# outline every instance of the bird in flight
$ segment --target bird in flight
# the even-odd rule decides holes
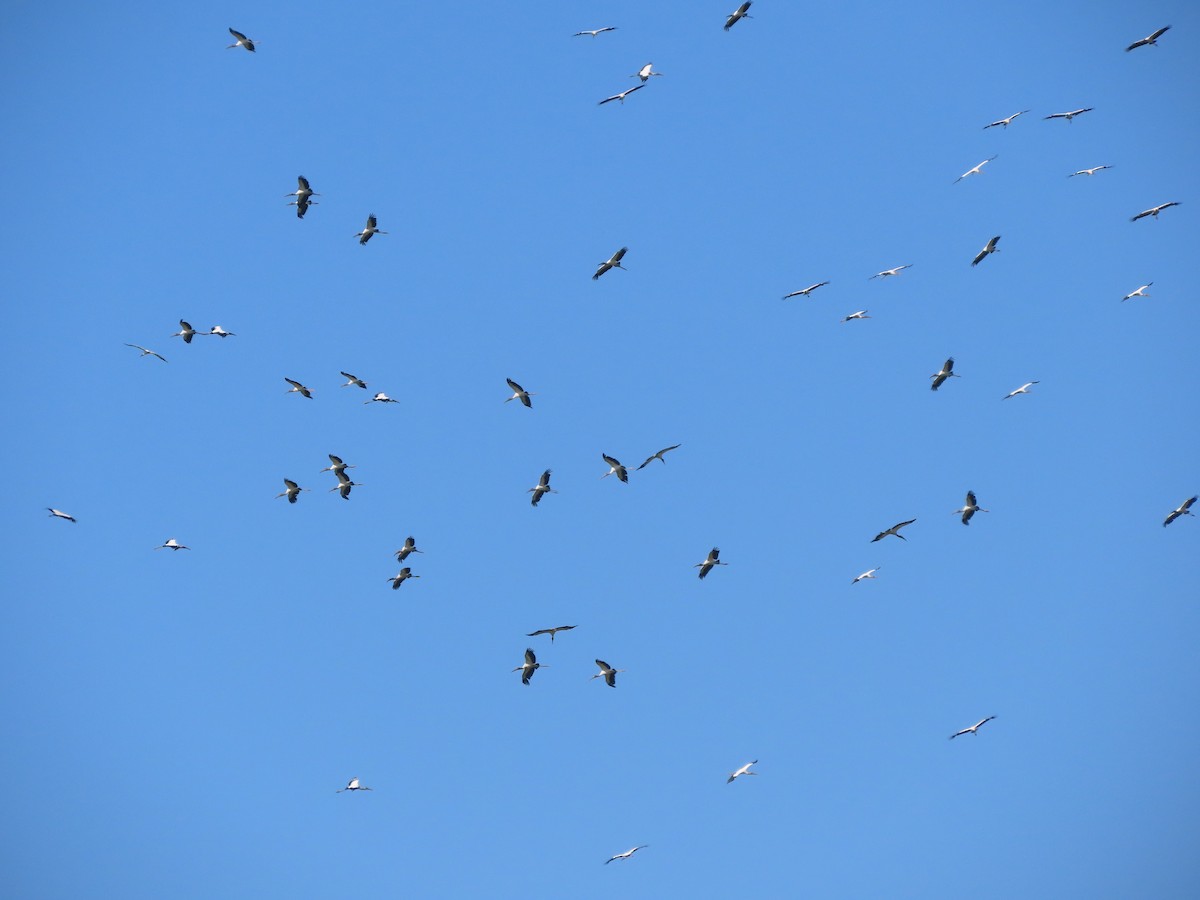
[[[750,770],[752,766],[757,764],[758,760],[752,760],[728,775],[727,784],[732,783],[738,778],[744,775],[749,775],[754,776],[759,774]]]
[[[339,484],[333,488],[329,489],[329,492],[339,491],[342,498],[348,500],[353,486],[364,486],[360,483],[354,482],[344,475],[339,477]]]
[[[994,121],[982,127],[985,130],[992,127],[1001,126],[1006,129],[1008,125],[1012,123],[1018,117],[1030,111],[1031,110],[1025,110],[1015,113],[1008,117]]]
[[[871,542],[879,541],[889,535],[895,536],[903,540],[907,540],[899,531],[900,529],[912,524],[917,520],[915,519],[901,522],[894,525],[890,528],[876,535]]]
[[[1168,515],[1163,523],[1164,528],[1165,527],[1181,516],[1188,515],[1196,515],[1190,511],[1192,506],[1197,500],[1197,496],[1193,496],[1185,501]]]
[[[983,166],[998,157],[994,156],[984,160],[958,177],[953,184],[966,178],[971,175],[976,175],[982,173]]]
[[[337,793],[349,791],[369,791],[374,789],[361,785],[359,777],[353,777],[345,787],[336,791]]]
[[[292,386],[285,394],[294,392],[299,393],[306,398],[312,399],[313,397],[311,390],[297,381],[296,381],[286,377],[283,379]]]
[[[1147,290],[1154,282],[1150,282],[1139,287],[1135,290],[1129,293],[1122,298],[1122,302],[1135,297],[1150,297]]]
[[[794,291],[788,294],[784,295],[781,299],[785,300],[799,296],[809,297],[813,291],[830,283],[829,281],[823,281],[811,285],[801,290]]]
[[[524,663],[511,671],[515,672],[520,671],[522,674],[522,683],[528,685],[532,677],[536,670],[544,666],[537,662],[536,656],[534,652],[531,648],[527,648],[524,657]]]
[[[1159,38],[1172,27],[1169,25],[1155,31],[1150,35],[1134,42],[1124,49],[1128,52],[1143,46],[1156,46]]]
[[[627,859],[633,856],[634,853],[641,849],[645,849],[649,845],[639,845],[641,846],[636,846],[624,852],[615,855],[606,860],[604,864],[607,864],[619,859]]]
[[[366,404],[377,402],[384,403],[398,403],[399,401],[389,397],[383,392],[377,392],[371,399],[362,402]]]
[[[229,336],[236,336],[236,333],[225,331],[220,325],[213,325],[208,333],[208,335],[217,336],[223,339]]]
[[[171,335],[173,337],[178,336],[183,338],[184,342],[190,344],[194,336],[198,334],[206,334],[203,332],[198,332],[187,322],[181,319],[179,322],[181,330]]]
[[[843,323],[857,319],[866,319],[873,318],[867,314],[868,310],[860,310],[843,317],[840,321]]]
[[[332,471],[340,480],[344,475],[344,470],[348,468],[353,468],[357,466],[345,464],[340,457],[333,454],[328,454],[328,457],[331,461],[331,465],[320,470],[320,474],[326,471]]]
[[[610,269],[619,268],[626,272],[621,262],[628,249],[627,247],[622,247],[607,260],[599,264],[597,270],[592,276],[592,280],[597,280]]]
[[[751,18],[748,11],[752,4],[751,0],[746,0],[732,13],[728,17],[723,29],[727,31],[742,18]]]
[[[155,550],[160,549],[170,549],[174,551],[182,550],[190,550],[190,547],[180,544],[175,538],[171,538],[158,547],[154,548]]]
[[[166,359],[156,352],[138,345],[127,343],[124,345],[140,351],[140,358],[147,356],[153,356],[167,363]]]
[[[1064,119],[1069,122],[1073,121],[1073,118],[1084,113],[1092,111],[1095,108],[1080,108],[1072,111],[1057,113],[1044,117],[1044,120],[1059,119]]]
[[[551,470],[547,468],[542,474],[537,485],[531,488],[526,492],[532,492],[531,505],[536,507],[545,493],[558,493],[553,489],[549,485],[551,474]]]
[[[641,464],[637,467],[635,471],[643,468],[656,459],[665,464],[664,454],[679,448],[682,444],[677,444],[663,449],[655,453],[649,457]]]
[[[615,26],[610,26],[592,30],[587,30],[575,33],[573,36],[589,36],[596,37],[598,34],[617,30]]]
[[[947,358],[940,371],[928,376],[934,381],[931,385],[931,390],[936,391],[948,378],[960,376],[953,372],[954,358]]]
[[[967,728],[960,730],[949,736],[952,739],[965,734],[977,734],[978,729],[984,724],[996,718],[995,716],[990,716],[981,720],[975,724]]]
[[[998,252],[997,244],[1001,236],[998,235],[991,238],[983,249],[976,255],[971,264],[973,268],[990,254]]]
[[[614,474],[622,483],[628,483],[627,470],[619,461],[614,458],[602,453],[602,459],[610,466],[609,471],[604,474],[601,478],[607,477]]]
[[[276,495],[275,499],[286,496],[289,503],[293,504],[297,502],[298,496],[300,492],[310,490],[301,487],[295,482],[286,478],[284,479],[285,487],[285,491]]]
[[[1147,216],[1151,216],[1156,219],[1161,211],[1171,207],[1181,205],[1176,201],[1165,203],[1143,211],[1132,217],[1130,221],[1136,221]]]
[[[596,658],[595,663],[600,668],[600,672],[592,676],[590,680],[603,677],[608,686],[616,688],[616,674],[627,671],[615,669],[605,662]]]
[[[526,635],[532,637],[544,634],[549,634],[552,642],[553,643],[556,632],[571,630],[577,626],[569,625],[571,626],[562,626],[546,629],[540,629],[532,633]]]
[[[647,63],[636,73],[628,77],[639,78],[643,84],[648,81],[649,77],[658,77],[663,75],[663,73],[652,71],[653,63]]]
[[[954,511],[954,514],[961,514],[961,520],[963,525],[969,525],[969,521],[976,512],[990,512],[978,506],[975,495],[973,491],[968,491],[966,497],[965,505],[961,508]]]
[[[416,548],[415,538],[410,536],[405,539],[403,547],[394,552],[398,562],[402,562],[412,553],[422,553],[424,552]]]
[[[284,195],[287,196],[294,196],[296,200],[290,201],[288,205],[295,205],[297,208],[297,217],[302,219],[307,211],[310,204],[317,205],[315,201],[309,200],[313,196],[319,196],[319,193],[313,192],[307,179],[302,175],[298,177],[298,190]]]
[[[867,279],[871,280],[875,278],[883,278],[897,276],[902,271],[913,266],[911,264],[907,264],[879,272]]]
[[[610,96],[598,102],[598,105],[603,105],[617,99],[623,104],[625,98],[632,93],[643,88],[646,84],[642,83],[624,91]]]
[[[714,547],[708,554],[705,560],[692,566],[701,569],[697,576],[703,580],[706,576],[715,566],[728,565],[728,564],[719,560],[719,548]]]
[[[245,35],[229,27],[228,31],[235,39],[235,43],[227,46],[227,49],[232,49],[239,46],[243,47],[250,52],[255,52],[255,41],[250,39]]]
[[[340,386],[355,386],[363,389],[367,389],[367,383],[353,374],[341,370],[340,374],[348,380]]]
[[[1093,176],[1096,172],[1107,169],[1112,168],[1111,164],[1098,166],[1079,170],[1077,170],[1067,177],[1073,177],[1081,175],[1088,176]]]
[[[403,582],[411,578],[417,578],[422,577],[411,573],[411,568],[406,566],[400,569],[398,574],[387,579],[392,585],[392,590],[397,590]]]
[[[46,508],[49,512],[51,517],[59,518],[74,523],[78,521],[74,517],[60,510],[53,508]]]
[[[879,567],[875,567],[861,574],[852,580],[852,584],[855,584],[862,580],[871,579],[875,579],[877,576],[873,573],[877,572]]]
[[[513,400],[519,400],[527,408],[531,408],[532,404],[530,399],[535,393],[525,391],[520,385],[510,378],[506,378],[507,385],[514,391],[513,395],[506,399],[505,402]]]
[[[1033,385],[1041,383],[1037,381],[1031,381],[1012,391],[1001,399],[1005,400],[1020,394],[1029,394],[1030,392],[1028,389]]]
[[[354,235],[360,239],[360,244],[365,246],[374,234],[387,234],[387,232],[377,229],[377,217],[371,213],[368,217],[367,223],[364,229]]]

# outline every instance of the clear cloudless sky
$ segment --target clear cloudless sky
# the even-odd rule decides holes
[[[0,509],[4,790],[0,893],[18,898],[361,898],[1190,897],[1199,877],[1197,519],[1162,520],[1200,487],[1196,393],[1200,10],[1192,3],[753,3],[752,18],[722,30],[735,1],[554,3],[11,3],[0,29],[4,137],[3,404],[9,478]],[[663,74],[624,102],[597,106],[649,61]],[[620,482],[604,475],[603,452],[631,466],[675,443],[683,446]],[[329,452],[356,466],[351,499],[330,492]],[[302,173],[321,195],[301,222],[285,196]],[[407,560],[420,579],[388,589],[406,535],[425,551]],[[546,665],[526,687],[512,671],[529,646]],[[180,318],[236,337],[170,338]],[[965,528],[953,513],[971,488],[986,509]],[[549,467],[557,490],[532,509],[527,491]],[[615,691],[592,679],[595,657],[622,669]],[[505,401],[508,376],[535,393],[532,410]],[[225,49],[230,25],[260,42],[256,53]],[[952,355],[959,375],[933,393],[928,376]],[[694,566],[716,545],[727,564],[700,581]],[[310,489],[294,506],[274,497],[287,477]],[[628,271],[592,272],[622,245]],[[726,785],[727,773],[755,758],[759,775]],[[356,242],[369,212],[389,234]],[[969,261],[996,234],[1000,251],[973,269]],[[1182,205],[1133,224],[1131,215],[1170,200]],[[1123,47],[1169,23],[1157,47]],[[911,517],[905,541],[873,535]],[[285,376],[310,386],[314,399],[286,393]],[[371,390],[341,386],[340,369],[365,378]],[[527,631],[575,624],[552,642]],[[1044,115],[1094,106],[1070,124]],[[373,792],[335,793],[355,775]],[[976,736],[946,736],[993,714]],[[812,298],[779,298],[824,279]],[[1028,108],[1008,129],[982,126]],[[364,404],[379,389],[399,404]],[[1150,281],[1150,298],[1120,299]],[[154,551],[170,537],[192,549]]]

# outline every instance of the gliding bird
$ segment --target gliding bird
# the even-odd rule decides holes
[[[357,486],[364,486],[360,483],[355,482],[343,476],[339,478],[339,484],[329,490],[329,492],[338,491],[343,499],[349,499],[352,487]]]
[[[868,319],[872,317],[867,314],[868,310],[860,310],[846,316],[840,320],[843,323],[856,319]]]
[[[616,688],[616,674],[627,670],[619,670],[612,668],[608,663],[596,658],[595,663],[600,668],[600,672],[592,676],[590,680],[603,677],[608,686]]]
[[[505,402],[513,400],[519,400],[527,408],[532,408],[530,397],[536,394],[524,390],[521,386],[510,378],[506,378],[507,385],[514,391],[513,395],[506,399]]]
[[[1073,177],[1081,175],[1088,176],[1093,176],[1096,172],[1113,167],[1109,165],[1103,165],[1079,170],[1077,170],[1067,177]]]
[[[551,470],[547,469],[542,474],[537,485],[526,492],[532,492],[531,505],[536,507],[545,493],[557,493],[557,491],[549,487]]]
[[[610,96],[598,102],[598,105],[603,105],[617,99],[623,104],[625,98],[632,93],[643,88],[646,84],[642,83],[624,91]]]
[[[1170,24],[1155,31],[1154,33],[1133,43],[1125,48],[1126,52],[1131,51],[1140,47],[1148,45],[1153,46],[1157,46],[1157,39],[1170,29]]]
[[[728,565],[728,564],[719,560],[719,548],[714,547],[709,553],[704,561],[693,566],[700,569],[698,577],[703,580],[706,576],[715,566]]]
[[[367,383],[356,376],[342,370],[339,374],[348,379],[342,386],[356,386],[363,389],[367,389]]]
[[[788,299],[799,296],[803,296],[808,297],[815,290],[830,283],[829,281],[824,281],[822,282],[813,284],[801,290],[795,291],[783,296],[781,299]]]
[[[349,791],[358,791],[362,790],[369,791],[374,789],[366,786],[361,786],[359,777],[354,777],[349,782],[346,787],[336,791],[337,793]]]
[[[732,13],[728,17],[723,29],[727,31],[742,18],[750,18],[748,11],[752,4],[752,0],[746,0]]]
[[[602,453],[602,459],[610,466],[609,471],[604,474],[601,478],[607,477],[615,474],[622,483],[628,483],[627,470],[619,461],[614,458]]]
[[[1074,117],[1093,110],[1095,108],[1081,108],[1072,111],[1052,114],[1043,118],[1044,120],[1057,119],[1064,119],[1069,122],[1073,121]]]
[[[997,235],[990,239],[985,246],[976,256],[971,263],[972,267],[975,266],[989,255],[998,252],[997,244],[1001,236]]]
[[[961,377],[953,372],[954,358],[951,357],[946,360],[940,371],[929,376],[933,381],[931,386],[931,390],[936,391],[949,377]]]
[[[74,523],[77,521],[74,517],[60,510],[53,508],[46,508],[49,512],[51,517],[59,518]]]
[[[627,252],[628,247],[622,247],[609,259],[599,264],[597,270],[592,277],[592,280],[596,280],[612,268],[619,268],[627,272],[621,264],[621,261]]]
[[[375,396],[368,400],[362,403],[367,404],[376,402],[387,403],[399,403],[399,401],[389,397],[384,392],[377,392]]]
[[[995,716],[990,716],[981,720],[974,725],[956,732],[948,737],[949,739],[953,739],[959,736],[969,733],[974,735],[982,725],[995,718]]]
[[[357,466],[345,464],[341,458],[332,454],[328,454],[328,457],[331,461],[331,466],[322,469],[320,472],[331,471],[341,480],[344,476],[344,470],[348,468],[353,468]]]
[[[187,321],[180,319],[179,323],[181,327],[181,331],[171,334],[172,337],[177,336],[182,337],[185,343],[190,344],[194,336],[198,334],[206,334],[202,332],[197,332]]]
[[[652,63],[648,63],[636,73],[628,77],[639,78],[643,84],[647,82],[649,77],[658,77],[663,75],[663,73],[652,71]]]
[[[236,333],[225,331],[220,325],[213,325],[208,333],[208,335],[217,336],[223,339],[229,336],[236,336]]]
[[[1197,501],[1198,497],[1194,496],[1185,501],[1168,515],[1163,523],[1164,528],[1165,527],[1181,516],[1188,515],[1195,515],[1191,510],[1191,506]]]
[[[1147,291],[1148,287],[1152,286],[1153,282],[1143,285],[1123,297],[1122,302],[1135,297],[1141,297],[1145,298],[1150,296]]]
[[[622,853],[613,856],[606,860],[604,864],[607,864],[619,859],[628,859],[639,850],[648,847],[648,845],[639,845],[641,846],[636,846]],[[750,6],[747,2],[746,6]]]
[[[638,471],[646,466],[655,459],[657,459],[665,464],[664,454],[682,446],[678,444],[663,449],[655,453],[649,457],[641,464],[637,468]]]
[[[398,562],[402,562],[412,553],[423,553],[423,551],[416,549],[415,540],[411,535],[405,539],[403,547],[399,550],[394,552]]]
[[[527,648],[524,657],[524,663],[511,671],[515,672],[519,671],[522,672],[522,683],[528,685],[534,673],[544,665],[538,663],[534,652],[531,648]]]
[[[753,765],[757,764],[757,760],[752,760],[728,775],[727,784],[732,783],[738,778],[744,775],[749,775],[753,776],[759,774],[750,770]]]
[[[1161,211],[1171,207],[1181,205],[1176,201],[1171,201],[1143,211],[1132,217],[1130,221],[1134,222],[1144,217],[1151,216],[1156,219]]]
[[[235,39],[235,43],[227,46],[227,49],[232,49],[241,46],[250,52],[255,52],[255,42],[233,28],[229,28],[228,31]]]
[[[156,352],[143,347],[143,346],[126,343],[125,346],[139,350],[141,353],[140,358],[147,356],[154,356],[167,363],[166,359]]]
[[[1005,128],[1010,124],[1018,117],[1030,111],[1031,110],[1026,110],[1015,113],[1007,118],[994,121],[982,127],[985,130],[992,127],[1001,126]]]
[[[374,234],[387,234],[387,232],[377,229],[377,217],[373,214],[369,214],[365,229],[353,235],[360,239],[360,244],[365,246]]]
[[[962,524],[969,525],[969,521],[976,512],[990,512],[978,506],[975,495],[973,491],[967,491],[965,506],[952,512],[955,514],[961,514],[962,518]]]
[[[296,381],[286,377],[283,379],[292,386],[285,394],[294,392],[299,393],[306,398],[311,399],[313,398],[312,392],[307,387]]]
[[[555,633],[560,631],[573,630],[576,626],[571,626],[562,626],[546,629],[540,629],[532,633],[526,635],[532,637],[544,634],[549,634],[553,644]]]
[[[300,492],[310,490],[305,488],[301,488],[297,483],[286,478],[284,480],[286,490],[275,496],[275,499],[286,496],[289,503],[293,504],[297,502],[298,496]]]
[[[391,581],[393,590],[397,590],[403,582],[411,578],[418,578],[422,576],[411,574],[411,567],[403,567],[398,574],[385,580]]]
[[[974,167],[970,169],[957,178],[954,183],[956,183],[966,178],[971,175],[981,174],[983,166],[998,157],[994,156],[984,160]]]
[[[1001,399],[1005,400],[1020,394],[1029,394],[1030,392],[1028,389],[1033,385],[1038,384],[1038,381],[1031,381],[1012,391]]]
[[[580,36],[589,35],[595,38],[598,34],[617,30],[616,27],[610,27],[605,27],[593,30],[587,30],[575,33],[573,36]]]
[[[895,536],[903,540],[907,540],[899,531],[900,529],[914,523],[917,520],[915,519],[909,520],[895,524],[890,528],[876,535],[871,542],[875,542],[880,540],[889,535]]]
[[[913,266],[911,264],[907,264],[879,272],[867,279],[871,280],[875,278],[884,278],[898,275],[902,271]]]
[[[174,538],[170,538],[161,546],[154,548],[155,550],[160,549],[169,549],[176,551],[183,549],[191,550],[190,548],[181,544]]]
[[[855,584],[862,580],[869,579],[875,579],[877,576],[873,573],[877,572],[879,567],[875,567],[861,574],[852,580],[852,584]]]

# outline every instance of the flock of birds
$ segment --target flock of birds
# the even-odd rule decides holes
[[[327,455],[331,463],[318,473],[331,472],[338,482],[328,492],[336,492],[349,501],[353,487],[362,487],[346,471],[355,467],[334,454]],[[299,219],[303,219],[319,195],[305,176],[298,176],[296,190],[286,194]],[[599,100],[599,104],[621,103],[661,74],[649,62],[629,77],[638,79],[637,85]],[[178,331],[171,335],[190,345],[196,336],[235,337],[217,324],[202,332],[181,318]],[[539,669],[548,667],[527,647],[522,663],[511,670],[528,686]],[[558,493],[551,485],[551,469],[544,470],[535,485],[527,490],[535,509],[547,494]],[[591,278],[596,281],[613,269],[625,270],[623,261],[629,249],[623,246],[598,265]],[[616,458],[604,452],[600,455],[607,468],[600,478],[613,477],[627,485],[630,470]],[[695,567],[703,580],[715,569],[729,564],[720,559],[720,549],[714,546]],[[936,391],[951,379],[960,377],[954,370],[954,357],[949,357],[931,377],[931,390]],[[532,410],[534,394],[510,377],[505,380],[512,393],[504,402],[516,401]],[[964,505],[953,512],[968,526],[974,514],[989,511],[979,506],[974,491],[967,491]],[[609,688],[617,688],[617,674],[626,672],[597,657],[598,670],[590,679],[602,679]],[[870,542],[878,542],[890,537],[908,541],[901,531],[917,522],[916,517],[899,522],[878,533]],[[364,247],[377,234],[388,234],[378,228],[378,218],[372,213],[367,216],[365,227],[354,235]],[[310,491],[291,478],[283,478],[285,490],[275,495],[295,505],[301,493]],[[1191,516],[1198,496],[1191,496],[1166,516],[1163,527],[1184,516]],[[287,393],[313,400],[315,391],[299,381],[286,377]],[[748,15],[753,3],[748,0],[727,16],[724,26],[726,32]],[[974,267],[998,251],[999,235],[991,237],[970,263]],[[256,41],[230,27],[234,42],[227,47],[256,52]],[[1166,26],[1127,46],[1126,51],[1155,45],[1171,26]],[[649,455],[634,471],[640,471],[655,461],[666,464],[665,455],[682,447],[675,443]],[[1172,200],[1134,214],[1131,221],[1157,216],[1180,203]],[[807,298],[831,282],[823,280],[784,295],[782,299]],[[421,577],[404,564],[397,574],[386,579],[395,591],[407,580]],[[403,565],[412,554],[421,554],[412,535],[395,554],[397,562]],[[994,154],[961,174],[953,183],[984,174],[984,168],[999,157]],[[548,635],[552,644],[557,634],[574,630],[575,625],[561,625],[528,633],[529,638]],[[996,716],[988,716],[950,735],[950,739],[975,734]],[[1005,129],[1031,110],[1022,110],[982,126]],[[1046,120],[1062,119],[1068,122],[1093,110],[1086,107],[1044,116]],[[759,761],[754,759],[729,773],[727,783],[757,773],[750,770]],[[913,265],[905,264],[874,273],[869,279],[895,278]],[[343,386],[368,390],[367,382],[342,370]],[[168,362],[160,353],[135,343],[126,343],[141,356]],[[355,777],[336,793],[373,790]],[[1003,401],[1027,393],[1040,382],[1029,381],[1002,397]],[[604,864],[628,859],[648,845],[640,845],[606,859]],[[1075,171],[1067,177],[1091,176],[1113,167],[1102,165]],[[575,32],[574,36],[598,36],[617,30],[611,26]],[[851,584],[877,579],[878,565],[853,578]],[[173,537],[154,549],[191,550]],[[77,518],[57,508],[48,508],[50,516],[74,523]],[[859,310],[841,318],[841,322],[869,319],[868,310]],[[1122,300],[1146,297],[1150,282],[1127,294]],[[363,404],[398,402],[380,391]]]

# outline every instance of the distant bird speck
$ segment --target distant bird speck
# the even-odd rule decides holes
[[[174,551],[183,550],[190,550],[190,547],[181,544],[174,538],[169,538],[164,544],[154,548],[155,550],[162,549],[170,549]]]
[[[609,96],[599,101],[597,105],[603,105],[615,100],[619,101],[623,105],[624,100],[628,95],[645,87],[644,83],[635,86],[622,92]]]
[[[968,727],[956,732],[948,737],[953,739],[959,736],[967,734],[977,734],[979,728],[984,724],[996,718],[995,716],[989,716]]]
[[[915,517],[914,519],[901,522],[894,525],[888,529],[876,535],[871,542],[876,542],[890,535],[898,537],[902,540],[906,540],[905,536],[900,533],[900,529],[912,524],[916,521]]]
[[[1029,388],[1033,385],[1040,383],[1039,381],[1032,381],[1024,384],[1020,387],[1012,391],[1003,397],[1002,400],[1006,400],[1020,394],[1030,394]]]
[[[1052,114],[1044,117],[1044,120],[1064,119],[1071,123],[1075,117],[1091,111],[1095,108],[1078,108],[1071,111]]]
[[[1068,177],[1085,176],[1091,176],[1095,174],[1099,171],[1112,168],[1112,165],[1103,165],[1094,167],[1078,170],[1070,174]]]
[[[993,127],[1000,126],[1006,129],[1008,125],[1012,123],[1018,117],[1031,111],[1027,109],[1013,114],[1005,118],[994,121],[982,127],[985,130]]]
[[[884,278],[897,276],[902,271],[913,266],[910,264],[905,264],[907,265],[898,266],[891,269],[881,271],[871,276],[868,280],[872,280],[875,278]]]
[[[139,358],[150,356],[156,357],[162,361],[167,362],[166,359],[156,352],[138,345],[126,343],[125,346],[139,350],[140,354]]]

